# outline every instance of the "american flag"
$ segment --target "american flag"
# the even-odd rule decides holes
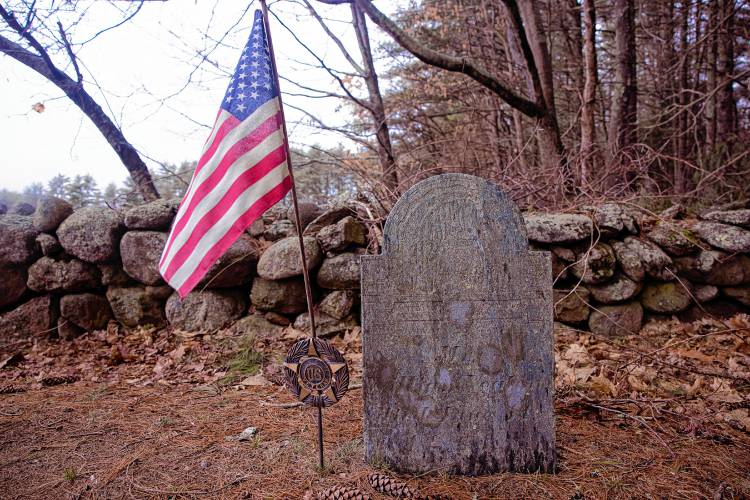
[[[159,269],[166,282],[183,297],[191,291],[217,259],[232,245],[248,226],[268,209],[283,198],[293,186],[288,167],[280,99],[261,10],[257,10],[255,14],[253,28],[228,87],[215,122],[174,222],[160,261]]]

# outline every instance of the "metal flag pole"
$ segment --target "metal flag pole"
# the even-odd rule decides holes
[[[312,291],[304,244],[303,229],[299,213],[297,192],[293,173],[292,162],[280,86],[271,33],[267,6],[265,0],[260,0],[273,74],[278,92],[279,105],[283,131],[288,170],[292,183],[291,192],[300,250],[305,290],[310,323],[311,335],[313,339],[317,338]],[[324,468],[322,406],[317,406],[317,426],[319,461],[320,470]]]

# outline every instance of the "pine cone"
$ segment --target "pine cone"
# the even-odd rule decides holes
[[[404,483],[398,481],[384,474],[374,473],[369,475],[368,479],[373,488],[382,493],[388,495],[398,498],[412,499],[417,498],[417,494]]]
[[[8,394],[24,392],[26,391],[26,388],[21,386],[14,385],[10,384],[12,385],[6,385],[0,386],[0,394]]]
[[[319,500],[370,500],[370,497],[365,494],[355,487],[345,486],[334,486],[327,489],[317,496]]]
[[[79,377],[74,375],[68,375],[66,376],[53,376],[42,378],[41,383],[45,386],[53,386],[71,383],[73,383],[79,380]]]

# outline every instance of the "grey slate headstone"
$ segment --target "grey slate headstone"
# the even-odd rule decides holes
[[[362,257],[362,307],[364,364],[365,454],[370,463],[384,462],[397,471],[417,473],[439,471],[473,475],[507,471],[554,471],[555,449],[553,401],[553,315],[551,263],[547,252],[530,252],[524,226],[518,209],[497,186],[481,178],[460,174],[446,174],[424,180],[405,193],[392,210],[385,227],[383,255]]]

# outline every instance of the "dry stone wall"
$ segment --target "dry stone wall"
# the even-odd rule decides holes
[[[212,268],[193,293],[181,300],[160,276],[156,267],[179,202],[165,199],[119,212],[105,207],[89,207],[75,211],[65,201],[50,197],[39,200],[36,207],[21,203],[0,216],[0,336],[58,336],[65,339],[118,322],[126,327],[170,325],[181,330],[215,330],[249,314],[255,327],[292,324],[302,330],[309,324],[293,214],[284,207],[276,207],[253,225]],[[723,317],[750,310],[750,209],[708,212],[699,218],[658,217],[628,205],[611,203],[570,213],[525,213],[524,217],[531,247],[551,251],[555,281],[555,320],[604,335],[621,335],[638,331],[646,320],[674,317],[689,321],[707,315]],[[301,216],[318,317],[316,322],[320,335],[334,335],[360,324],[360,256],[382,245],[372,224],[365,224],[361,206],[353,203],[326,209],[310,203],[302,203]]]

